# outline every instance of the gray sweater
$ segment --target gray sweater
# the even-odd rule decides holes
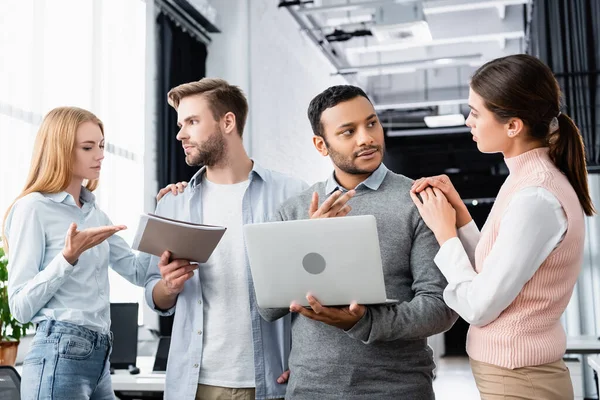
[[[396,305],[369,306],[365,315],[352,329],[346,331],[297,315],[292,318],[292,347],[289,363],[291,374],[285,399],[371,399],[397,399],[410,400],[433,399],[432,372],[435,366],[426,338],[449,329],[458,317],[445,305],[442,294],[447,282],[433,262],[438,246],[434,237],[421,218],[409,195],[412,180],[388,171],[377,191],[359,184],[356,194],[349,202],[352,208],[350,215],[375,215],[377,222],[387,297],[401,301]],[[312,192],[317,191],[321,202],[326,199],[326,182],[320,182],[283,204],[275,219],[282,220],[307,219]],[[288,313],[285,309],[260,310],[263,317],[271,322]]]

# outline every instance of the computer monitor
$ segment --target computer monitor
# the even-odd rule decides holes
[[[111,323],[111,330],[113,333],[113,348],[110,357],[111,366],[115,369],[128,369],[129,365],[136,366],[138,338],[138,303],[110,303]]]

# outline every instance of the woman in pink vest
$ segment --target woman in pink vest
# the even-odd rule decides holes
[[[566,336],[559,320],[570,299],[582,263],[584,240],[584,215],[592,216],[595,212],[588,190],[584,147],[578,128],[568,116],[560,112],[560,88],[550,69],[535,57],[524,55],[513,55],[488,62],[476,71],[470,84],[469,103],[471,110],[467,123],[479,150],[484,153],[503,153],[510,173],[498,195],[483,229],[479,231],[459,195],[446,175],[419,179],[414,183],[411,195],[424,221],[434,233],[441,247],[435,258],[436,264],[448,280],[444,295],[446,303],[471,325],[467,339],[467,349],[476,383],[483,399],[573,399],[573,389],[568,370],[562,360],[566,346]]]

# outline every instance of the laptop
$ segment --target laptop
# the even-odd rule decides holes
[[[168,357],[171,336],[167,337],[160,337],[159,342],[155,357],[155,361],[153,367],[153,374],[162,374],[166,373]]]
[[[244,225],[245,241],[258,304],[262,308],[288,308],[292,302],[308,307],[307,293],[311,293],[324,306],[343,306],[355,301],[359,304],[376,304],[395,303],[396,301],[386,299],[386,295],[376,221],[375,217],[371,215],[347,217],[263,223]]]

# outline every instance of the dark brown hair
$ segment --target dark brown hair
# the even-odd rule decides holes
[[[248,113],[248,105],[247,100],[242,90],[237,86],[231,85],[226,81],[222,79],[212,78],[204,78],[198,81],[182,84],[170,90],[167,95],[169,104],[174,108],[177,109],[181,100],[186,97],[197,95],[203,95],[208,100],[211,111],[215,120],[219,121],[226,113],[231,112],[235,115],[238,134],[242,136]]]
[[[476,71],[471,81],[471,89],[484,99],[486,108],[490,110],[500,123],[505,123],[511,118],[520,118],[527,128],[530,136],[547,144],[550,156],[554,163],[567,177],[576,192],[585,214],[590,216],[596,213],[589,194],[584,144],[579,130],[571,118],[560,112],[561,92],[558,83],[549,67],[535,57],[523,54],[519,54],[496,59],[485,64]],[[558,129],[551,133],[550,124],[556,116],[558,120]]]

